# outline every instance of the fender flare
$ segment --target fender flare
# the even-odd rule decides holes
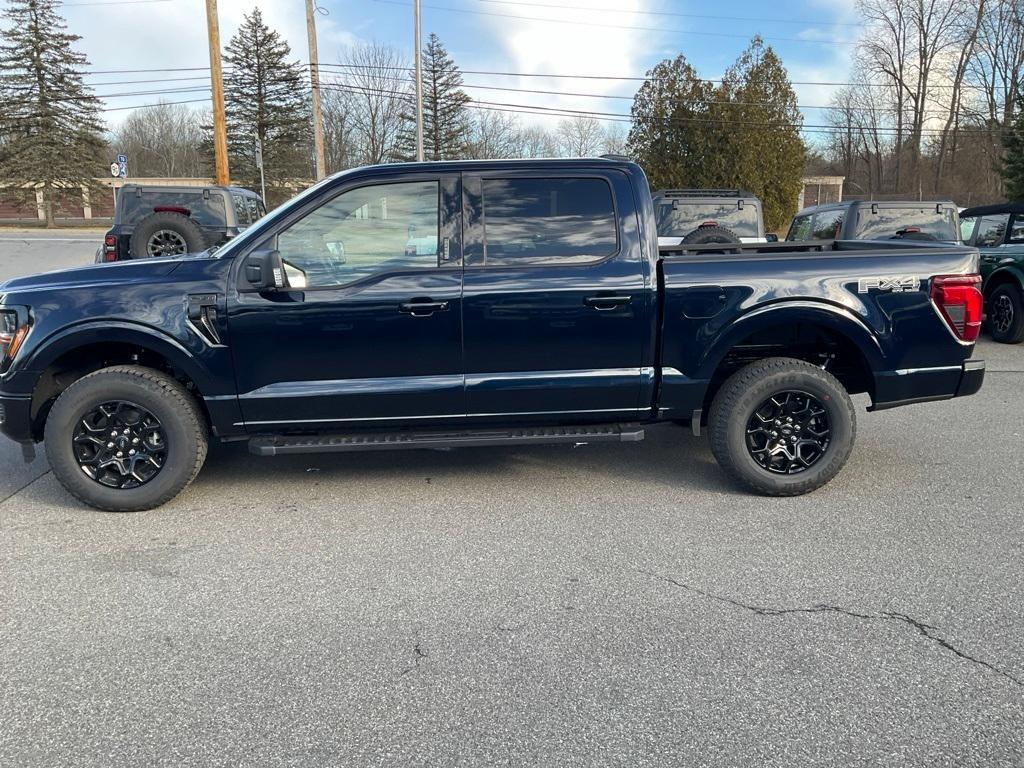
[[[797,322],[821,326],[850,341],[859,352],[873,373],[885,369],[885,355],[877,336],[862,319],[848,308],[824,302],[803,300],[784,300],[755,308],[737,319],[707,345],[697,368],[696,377],[710,380],[731,349],[744,339],[757,332],[780,326],[791,325]]]
[[[61,356],[76,349],[94,344],[121,343],[144,348],[162,356],[173,366],[193,381],[200,392],[212,392],[217,388],[208,369],[200,363],[193,354],[176,339],[152,327],[132,322],[89,320],[61,330],[41,342],[25,362],[24,370],[36,372],[34,388],[42,372]]]
[[[1017,263],[1013,263],[1002,266],[998,266],[988,277],[983,288],[983,294],[986,300],[996,285],[1009,281],[1015,282],[1020,289],[1024,291],[1024,271]]]

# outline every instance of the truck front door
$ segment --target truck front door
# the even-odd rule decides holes
[[[504,169],[492,173],[464,174],[465,218],[463,325],[467,408],[472,420],[551,419],[570,421],[611,421],[637,417],[641,392],[654,373],[642,362],[653,337],[650,280],[642,255],[637,217],[628,178],[618,170],[596,169],[542,174]]]
[[[460,257],[461,201],[459,174],[399,173],[385,177],[350,181],[324,195],[282,223],[257,249],[279,250],[289,282],[288,289],[265,293],[238,292],[229,303],[229,345],[233,352],[240,403],[246,425],[251,431],[389,423],[416,418],[418,423],[450,423],[465,416],[461,335],[462,266]]]

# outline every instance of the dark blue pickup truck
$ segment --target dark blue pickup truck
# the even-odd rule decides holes
[[[152,508],[178,495],[201,469],[209,440],[246,440],[258,455],[322,451],[640,440],[646,423],[687,422],[698,435],[706,425],[714,455],[728,475],[754,491],[778,496],[818,489],[840,470],[853,448],[856,421],[849,393],[868,393],[874,409],[972,394],[982,385],[984,363],[970,359],[981,320],[977,251],[971,248],[924,246],[911,242],[831,242],[694,246],[660,251],[649,188],[641,168],[624,161],[598,159],[410,164],[358,169],[329,178],[268,215],[221,249],[192,256],[98,265],[9,281],[0,286],[0,428],[30,455],[42,440],[55,475],[76,498],[101,509],[124,511]]]

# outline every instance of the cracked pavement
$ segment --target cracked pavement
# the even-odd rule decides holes
[[[0,766],[434,765],[651,766],[1021,766],[1024,759],[1024,347],[979,346],[991,369],[979,396],[867,414],[858,398],[859,440],[847,467],[831,485],[805,498],[767,499],[740,493],[723,480],[704,441],[668,424],[638,444],[366,454],[255,459],[239,446],[215,447],[195,486],[163,509],[131,516],[83,509],[59,488],[42,457],[25,467],[17,447],[0,442]],[[13,259],[0,237],[0,266]]]

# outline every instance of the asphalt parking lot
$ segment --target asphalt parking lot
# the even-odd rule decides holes
[[[212,765],[1021,766],[1024,753],[1024,349],[984,341],[975,353],[990,363],[985,386],[976,397],[859,415],[859,440],[846,470],[822,491],[795,499],[768,499],[740,493],[724,481],[704,441],[673,425],[650,429],[646,441],[634,444],[255,459],[241,447],[215,447],[194,486],[164,509],[133,515],[104,514],[83,507],[62,491],[41,457],[26,467],[14,445],[0,445],[0,765]],[[0,231],[0,278],[91,260],[98,234],[53,241]]]

